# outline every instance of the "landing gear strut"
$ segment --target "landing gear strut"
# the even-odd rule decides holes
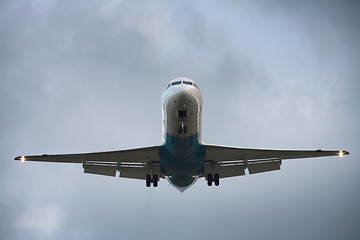
[[[212,186],[213,181],[215,186],[219,186],[219,174],[217,173],[213,175],[212,174],[208,174],[207,177],[207,182],[208,186]]]
[[[153,186],[156,187],[158,186],[158,180],[159,182],[158,175],[154,174],[156,175],[150,176],[152,175],[146,175],[146,187],[150,187],[151,185],[152,182],[153,184]]]

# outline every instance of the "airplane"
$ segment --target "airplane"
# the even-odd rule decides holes
[[[201,140],[201,127],[202,97],[199,87],[192,79],[181,77],[172,80],[168,83],[162,95],[163,144],[159,145],[134,149],[100,152],[73,154],[67,154],[19,156],[14,160],[27,161],[81,163],[85,173],[95,174],[115,177],[119,170],[119,177],[144,180],[147,187],[157,187],[160,178],[165,178],[174,187],[183,192],[191,186],[200,178],[205,178],[208,186],[219,186],[219,179],[245,175],[245,170],[250,174],[279,170],[283,160],[289,159],[323,157],[337,155],[341,157],[350,153],[345,150],[286,150],[243,148],[204,144]]]

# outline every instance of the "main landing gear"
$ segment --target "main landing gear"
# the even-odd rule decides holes
[[[159,180],[158,175],[154,174],[156,175],[150,176],[152,175],[146,175],[146,186],[149,187],[151,186],[151,183],[153,183],[153,186],[156,187],[158,186],[158,182]]]
[[[215,173],[214,175],[210,174],[207,175],[207,182],[208,186],[212,186],[213,181],[215,186],[219,186],[219,174]]]
[[[186,134],[187,132],[187,127],[183,124],[179,126],[178,132],[179,134],[183,133]]]

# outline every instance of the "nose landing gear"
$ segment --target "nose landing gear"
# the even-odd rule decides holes
[[[178,132],[179,134],[183,133],[186,134],[187,133],[187,129],[185,125],[183,124],[182,123],[179,127]]]

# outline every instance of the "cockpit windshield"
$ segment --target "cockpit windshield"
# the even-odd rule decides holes
[[[192,82],[188,81],[183,81],[183,84],[192,85]]]
[[[170,83],[169,83],[166,88],[167,89],[172,86],[183,84],[194,86],[198,89],[199,89],[197,85],[196,84],[196,83],[189,81],[175,81]]]

